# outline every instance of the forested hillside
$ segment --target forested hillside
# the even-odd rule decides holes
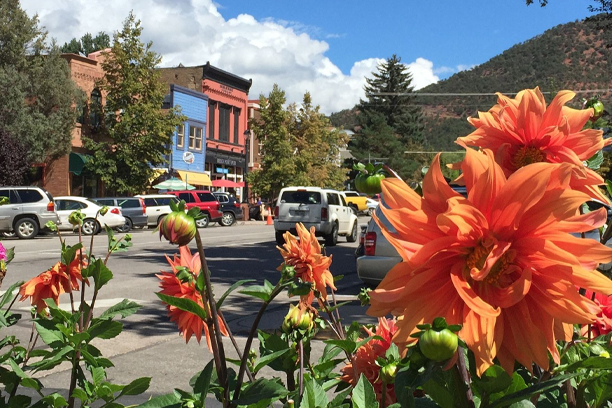
[[[453,140],[472,131],[466,117],[477,115],[477,110],[488,110],[496,101],[495,92],[503,92],[512,95],[522,89],[539,86],[549,102],[560,89],[583,90],[596,90],[588,93],[579,93],[569,105],[580,106],[584,97],[588,98],[599,94],[609,112],[612,105],[612,52],[612,30],[602,30],[596,21],[587,20],[569,23],[555,27],[525,42],[514,46],[488,61],[470,70],[460,72],[444,80],[420,90],[415,102],[422,106],[425,124],[424,137],[426,149],[435,151],[444,150],[456,150]],[[355,108],[332,114],[331,121],[334,126],[352,129],[357,122]],[[432,97],[428,94],[447,94]],[[468,95],[473,93],[486,95]]]

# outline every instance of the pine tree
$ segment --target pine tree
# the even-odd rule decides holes
[[[0,122],[2,129],[7,132],[26,149],[25,161],[29,164],[36,163],[48,163],[68,153],[71,148],[71,134],[77,114],[75,108],[81,101],[82,94],[71,79],[68,64],[61,57],[58,49],[54,43],[48,44],[46,40],[46,33],[39,25],[37,15],[31,18],[22,10],[18,1],[1,1],[0,6],[0,90]]]
[[[185,119],[177,110],[171,109],[165,112],[161,110],[166,88],[159,79],[160,74],[155,68],[161,60],[160,56],[151,50],[152,43],[143,44],[140,39],[142,27],[131,12],[124,23],[123,30],[115,34],[112,49],[101,64],[105,74],[97,86],[106,96],[106,104],[101,113],[105,113],[102,126],[90,137],[84,138],[85,146],[93,152],[93,157],[86,166],[105,183],[108,189],[120,193],[138,193],[143,191],[154,174],[153,168],[165,165],[169,154],[174,130]]]
[[[362,128],[366,128],[376,121],[379,114],[385,118],[387,124],[403,143],[413,142],[422,143],[422,114],[419,106],[415,104],[412,84],[412,76],[405,65],[401,63],[401,59],[395,55],[380,64],[377,72],[372,72],[373,78],[366,78],[365,92],[367,100],[361,100],[358,106],[359,114],[358,118]]]
[[[253,194],[272,199],[276,198],[283,187],[292,185],[296,172],[296,166],[294,158],[294,151],[287,125],[289,116],[283,106],[286,101],[285,92],[280,89],[276,83],[266,99],[265,95],[260,95],[260,119],[251,121],[249,125],[258,139],[263,145],[263,157],[261,169],[252,172],[247,175],[247,181],[251,184]]]
[[[73,38],[61,47],[61,52],[66,53],[71,53],[88,55],[93,52],[109,48],[111,44],[109,35],[104,32],[99,32],[97,36],[93,37],[90,33],[87,33],[80,38],[80,40]]]

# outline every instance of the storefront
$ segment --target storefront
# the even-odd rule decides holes
[[[209,148],[207,152],[205,165],[206,173],[211,175],[212,186],[216,185],[215,180],[228,180],[234,182],[238,185],[243,185],[243,173],[245,165],[245,156],[238,154],[234,154],[224,151],[214,150]],[[242,201],[243,187],[211,187],[214,191],[226,191],[232,193]]]

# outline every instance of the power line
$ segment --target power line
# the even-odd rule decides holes
[[[497,96],[497,93],[423,93],[416,91],[418,92],[403,93],[383,92],[366,94],[366,96],[413,96],[457,96]],[[580,90],[572,91],[577,94],[584,93],[599,93],[612,92],[612,87],[607,89]],[[515,95],[519,92],[501,92],[501,94],[506,95]],[[555,94],[558,92],[546,91],[541,91],[542,94]]]

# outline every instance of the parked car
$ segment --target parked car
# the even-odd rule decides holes
[[[188,190],[182,191],[171,191],[167,193],[174,195],[180,200],[184,200],[186,203],[186,209],[188,210],[194,207],[200,208],[201,212],[205,217],[195,222],[199,228],[206,228],[210,222],[217,222],[221,221],[223,214],[220,208],[220,204],[216,197],[209,191],[205,190]]]
[[[68,220],[69,215],[74,211],[79,210],[85,216],[81,228],[82,235],[93,235],[99,233],[102,227],[107,226],[111,228],[122,227],[125,223],[125,217],[122,217],[121,208],[116,206],[108,206],[108,211],[105,215],[98,214],[99,210],[104,206],[91,199],[75,196],[61,196],[55,198],[57,208],[57,212],[61,222],[57,229],[64,230],[74,230],[75,228]]]
[[[147,218],[147,225],[154,228],[158,226],[159,222],[168,214],[172,212],[170,205],[171,200],[178,204],[179,200],[175,196],[168,194],[149,194],[145,195],[137,195],[136,197],[144,199],[145,210]]]
[[[222,217],[220,221],[218,221],[221,226],[230,226],[234,224],[238,220],[243,220],[243,213],[240,204],[237,199],[233,196],[227,193],[221,192],[214,192],[213,194],[219,202],[222,213]]]
[[[347,204],[344,194],[338,191],[316,187],[290,187],[281,189],[275,210],[274,224],[276,241],[281,246],[284,242],[283,234],[287,231],[296,232],[295,224],[301,222],[307,229],[314,225],[316,236],[324,237],[326,245],[331,246],[336,245],[339,235],[346,236],[347,242],[355,242],[358,237],[358,218]]]
[[[347,204],[353,209],[356,214],[360,212],[367,212],[368,208],[367,203],[367,195],[360,193],[356,191],[343,191],[346,198]]]
[[[125,224],[117,229],[120,232],[127,233],[134,227],[146,227],[148,223],[148,218],[146,212],[146,206],[142,197],[104,197],[102,198],[97,198],[94,200],[102,205],[111,206],[116,206],[121,208],[122,215],[125,217]]]
[[[14,233],[19,239],[29,239],[35,237],[41,230],[46,228],[45,225],[48,221],[52,221],[59,225],[60,221],[55,206],[54,200],[50,193],[43,189],[38,187],[26,186],[4,186],[0,188],[0,197],[4,197],[8,198],[8,204],[0,206],[0,232],[10,236]]]

